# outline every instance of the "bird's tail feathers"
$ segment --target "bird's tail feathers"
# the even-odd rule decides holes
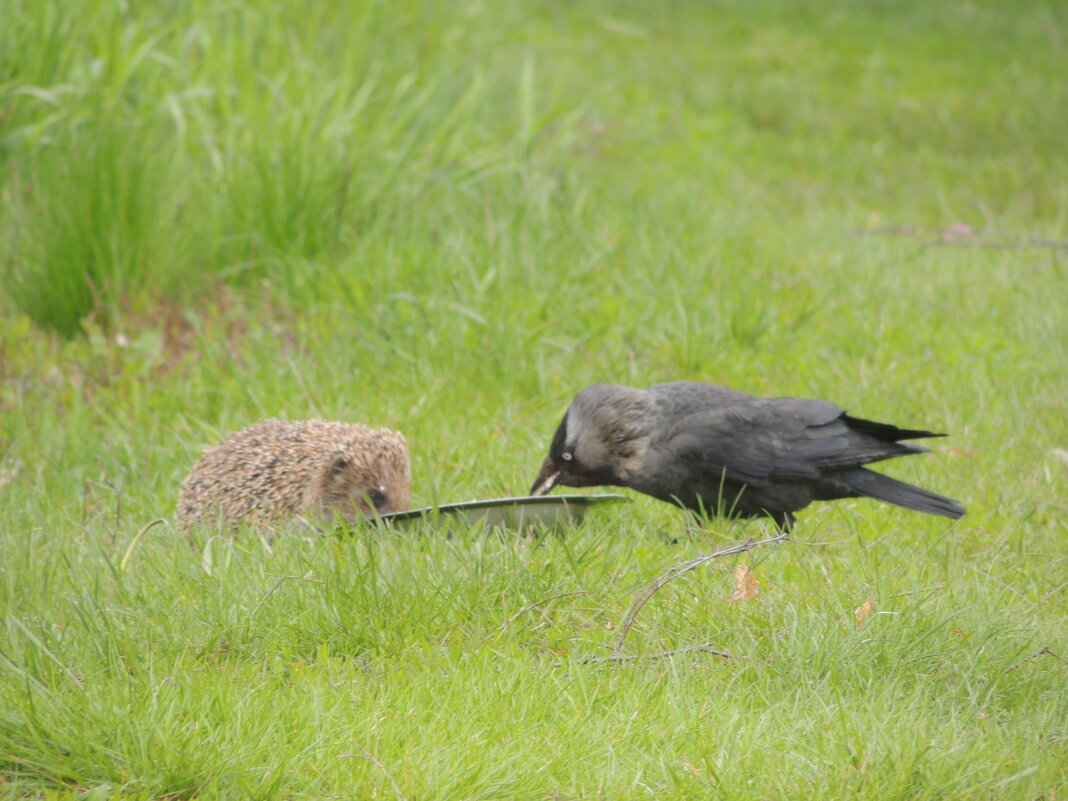
[[[959,519],[964,516],[965,510],[957,501],[930,491],[864,468],[859,468],[837,476],[859,495],[869,497],[913,510],[942,516],[953,519]]]

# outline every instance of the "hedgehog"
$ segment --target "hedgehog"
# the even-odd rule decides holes
[[[291,422],[269,419],[237,432],[202,456],[182,485],[176,516],[176,523],[185,530],[195,525],[217,525],[220,521],[234,528],[244,521],[271,525],[298,516],[306,521],[342,518],[353,523],[364,518],[407,509],[410,501],[410,468],[407,444],[403,435],[385,428],[374,429],[358,424],[317,420]]]

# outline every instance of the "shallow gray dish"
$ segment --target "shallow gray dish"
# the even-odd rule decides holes
[[[555,527],[578,524],[582,520],[588,508],[601,504],[628,500],[625,496],[618,494],[601,494],[585,495],[558,495],[515,497],[445,504],[383,515],[377,519],[387,524],[404,527],[420,524],[422,520],[433,521],[439,527],[450,525],[473,525],[480,524],[490,527],[522,529],[528,526]]]

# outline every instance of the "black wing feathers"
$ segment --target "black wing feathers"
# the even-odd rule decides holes
[[[931,432],[907,429],[852,417],[831,402],[788,398],[754,399],[750,402],[736,404],[723,409],[703,410],[677,421],[670,439],[673,452],[713,473],[749,483],[817,479],[826,471],[845,470],[899,456],[925,452],[925,448],[896,441],[901,439],[940,436]]]

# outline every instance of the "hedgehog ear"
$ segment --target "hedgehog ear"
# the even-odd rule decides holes
[[[340,453],[335,455],[332,459],[328,469],[328,479],[332,481],[339,481],[344,470],[349,466],[350,460],[346,455]]]

